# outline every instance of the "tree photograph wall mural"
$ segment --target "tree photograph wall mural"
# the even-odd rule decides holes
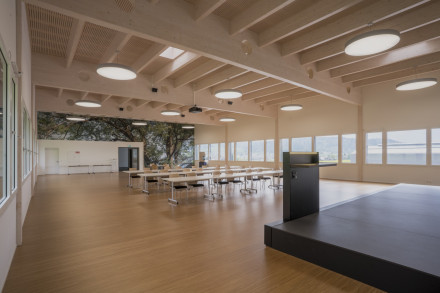
[[[142,126],[138,126],[132,125],[133,120],[127,119],[103,117],[90,117],[86,121],[78,122],[70,121],[65,118],[69,115],[58,113],[38,112],[38,139],[51,140],[71,140],[104,141],[144,142],[144,167],[152,163],[161,164],[166,163],[176,165],[187,163],[193,164],[194,138],[194,129],[182,129],[182,124],[151,121],[146,121],[148,125]]]

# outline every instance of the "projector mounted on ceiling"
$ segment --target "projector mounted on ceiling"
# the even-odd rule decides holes
[[[195,105],[188,110],[190,114],[191,113],[200,113],[202,112],[202,108],[198,107]]]

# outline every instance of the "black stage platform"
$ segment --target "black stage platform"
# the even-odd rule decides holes
[[[265,244],[273,248],[345,275],[386,291],[395,292],[440,292],[440,187],[417,185],[400,184],[392,188],[326,209],[319,212],[292,221],[269,224],[265,226]]]

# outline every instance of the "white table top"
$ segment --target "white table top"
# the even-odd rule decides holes
[[[191,181],[200,181],[214,179],[224,179],[240,177],[253,176],[257,176],[272,175],[279,174],[283,172],[282,170],[277,170],[275,171],[264,171],[260,172],[242,173],[238,173],[226,174],[224,173],[220,175],[207,175],[201,176],[179,177],[165,178],[162,180],[175,183],[181,183]]]

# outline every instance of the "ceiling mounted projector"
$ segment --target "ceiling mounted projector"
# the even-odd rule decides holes
[[[195,105],[188,110],[190,114],[191,113],[200,113],[202,112],[202,108],[198,107]]]

